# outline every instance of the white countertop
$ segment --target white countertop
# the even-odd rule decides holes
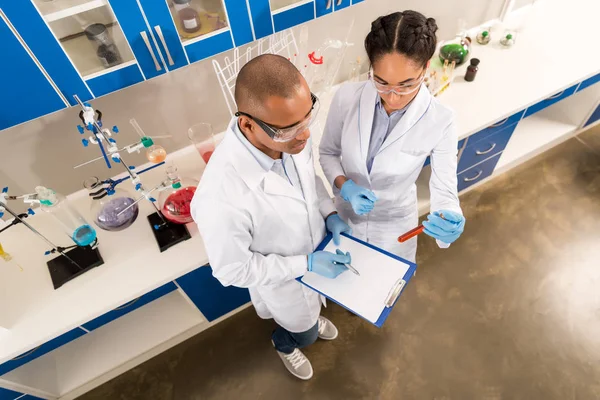
[[[105,263],[54,291],[47,269],[44,243],[22,226],[17,226],[2,234],[1,241],[4,247],[25,270],[20,271],[14,263],[0,262],[0,325],[10,329],[10,333],[0,332],[0,364],[185,274],[208,262],[202,240],[193,224],[188,225],[192,238],[160,254],[145,216],[154,211],[147,202],[141,202],[139,218],[129,229],[114,233],[98,230],[99,248]],[[487,47],[473,43],[473,56],[482,59],[476,81],[468,84],[462,78],[465,66],[458,68],[456,82],[438,99],[455,110],[461,139],[600,71],[600,53],[592,45],[600,7],[600,1],[572,0],[566,4],[558,0],[541,0],[535,7],[535,12],[525,31],[519,32],[516,45],[504,50],[497,42],[497,35]],[[169,155],[169,160],[174,160],[182,176],[200,178],[204,163],[192,147]],[[40,212],[27,220],[52,239],[65,245],[70,242],[48,216]],[[158,168],[142,175],[143,182],[150,187],[164,178],[164,168]],[[83,191],[72,195],[74,205],[88,217],[90,204]],[[321,116],[323,122],[329,101],[324,98]],[[125,181],[121,187],[129,189],[131,184]],[[316,148],[320,137],[317,133],[314,144]]]

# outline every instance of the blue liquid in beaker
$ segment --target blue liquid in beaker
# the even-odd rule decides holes
[[[95,241],[96,237],[96,232],[91,226],[86,224],[79,227],[74,231],[72,238],[75,243],[79,246],[85,246],[89,245]]]

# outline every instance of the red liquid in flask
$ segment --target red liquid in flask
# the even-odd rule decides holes
[[[162,213],[165,218],[172,222],[180,224],[188,223],[193,221],[191,214],[190,205],[197,187],[190,186],[190,187],[181,188],[168,196],[162,208]]]

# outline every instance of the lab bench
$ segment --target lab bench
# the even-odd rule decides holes
[[[3,236],[3,243],[24,268],[22,272],[12,263],[0,272],[2,281],[7,283],[0,294],[0,328],[0,346],[0,399],[72,399],[208,328],[250,305],[248,290],[223,286],[212,276],[203,242],[194,224],[188,225],[192,238],[162,253],[158,249],[145,219],[141,217],[124,232],[98,231],[99,247],[105,263],[55,290],[45,267],[44,248],[36,241],[24,243],[22,239],[28,235],[19,225]],[[600,5],[582,0],[573,0],[570,10],[559,6],[538,9],[539,16],[519,37],[517,44],[508,50],[497,47],[473,45],[473,53],[483,61],[475,83],[467,83],[458,78],[438,100],[454,109],[459,133],[458,183],[460,192],[464,193],[565,140],[600,121],[600,53],[587,50],[587,43],[554,34],[554,27],[569,21],[578,27],[581,37],[591,37]],[[170,154],[183,176],[200,176],[205,164],[192,147]],[[429,212],[429,189],[430,165],[426,165],[417,183],[420,214]],[[112,6],[115,14],[134,13],[130,0],[87,2],[72,0],[75,7]],[[171,52],[174,65],[204,51],[191,45],[205,40],[189,39],[191,43]],[[42,213],[30,218],[31,224],[51,236],[62,234],[48,216]],[[297,9],[310,2],[289,3],[272,1],[269,7],[281,7],[269,14],[272,19],[288,10],[301,14]],[[68,197],[84,216],[90,213],[87,193],[79,192]],[[154,63],[146,51],[146,61],[135,53],[145,46],[142,39],[130,49],[135,56],[134,67],[140,72],[144,62]],[[14,35],[7,45],[18,49],[24,44],[17,40],[6,19],[1,18],[0,33]],[[585,54],[584,63],[562,57],[554,57],[555,49],[565,47],[573,54]],[[72,85],[69,90],[91,99],[89,89],[93,76],[82,85]],[[332,93],[323,96],[318,126],[323,126]],[[144,175],[146,181],[160,181],[162,171],[153,170]],[[140,215],[148,215],[154,210],[144,201],[140,206]],[[141,27],[130,30],[120,16],[125,39]],[[114,78],[113,87],[135,78],[135,73],[127,78]],[[545,65],[541,70],[523,70],[522,65]],[[317,148],[321,132],[315,131],[313,147]],[[346,3],[333,0],[332,11]],[[19,55],[25,59],[29,56],[21,47]],[[50,53],[59,44],[48,43]],[[553,37],[552,41],[540,41],[539,37]],[[228,32],[236,45],[236,34]],[[210,37],[217,38],[224,32],[217,32]],[[323,175],[317,160],[317,174]],[[250,15],[253,20],[266,14]],[[11,8],[2,5],[5,14]],[[64,11],[49,18],[59,18]],[[170,39],[178,38],[172,30]]]

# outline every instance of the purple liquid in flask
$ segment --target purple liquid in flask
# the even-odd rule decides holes
[[[137,204],[128,209],[120,215],[118,215],[120,212],[135,202],[131,197],[113,197],[103,203],[97,212],[95,222],[100,228],[109,231],[119,231],[127,228],[135,221],[138,215],[139,211]]]

